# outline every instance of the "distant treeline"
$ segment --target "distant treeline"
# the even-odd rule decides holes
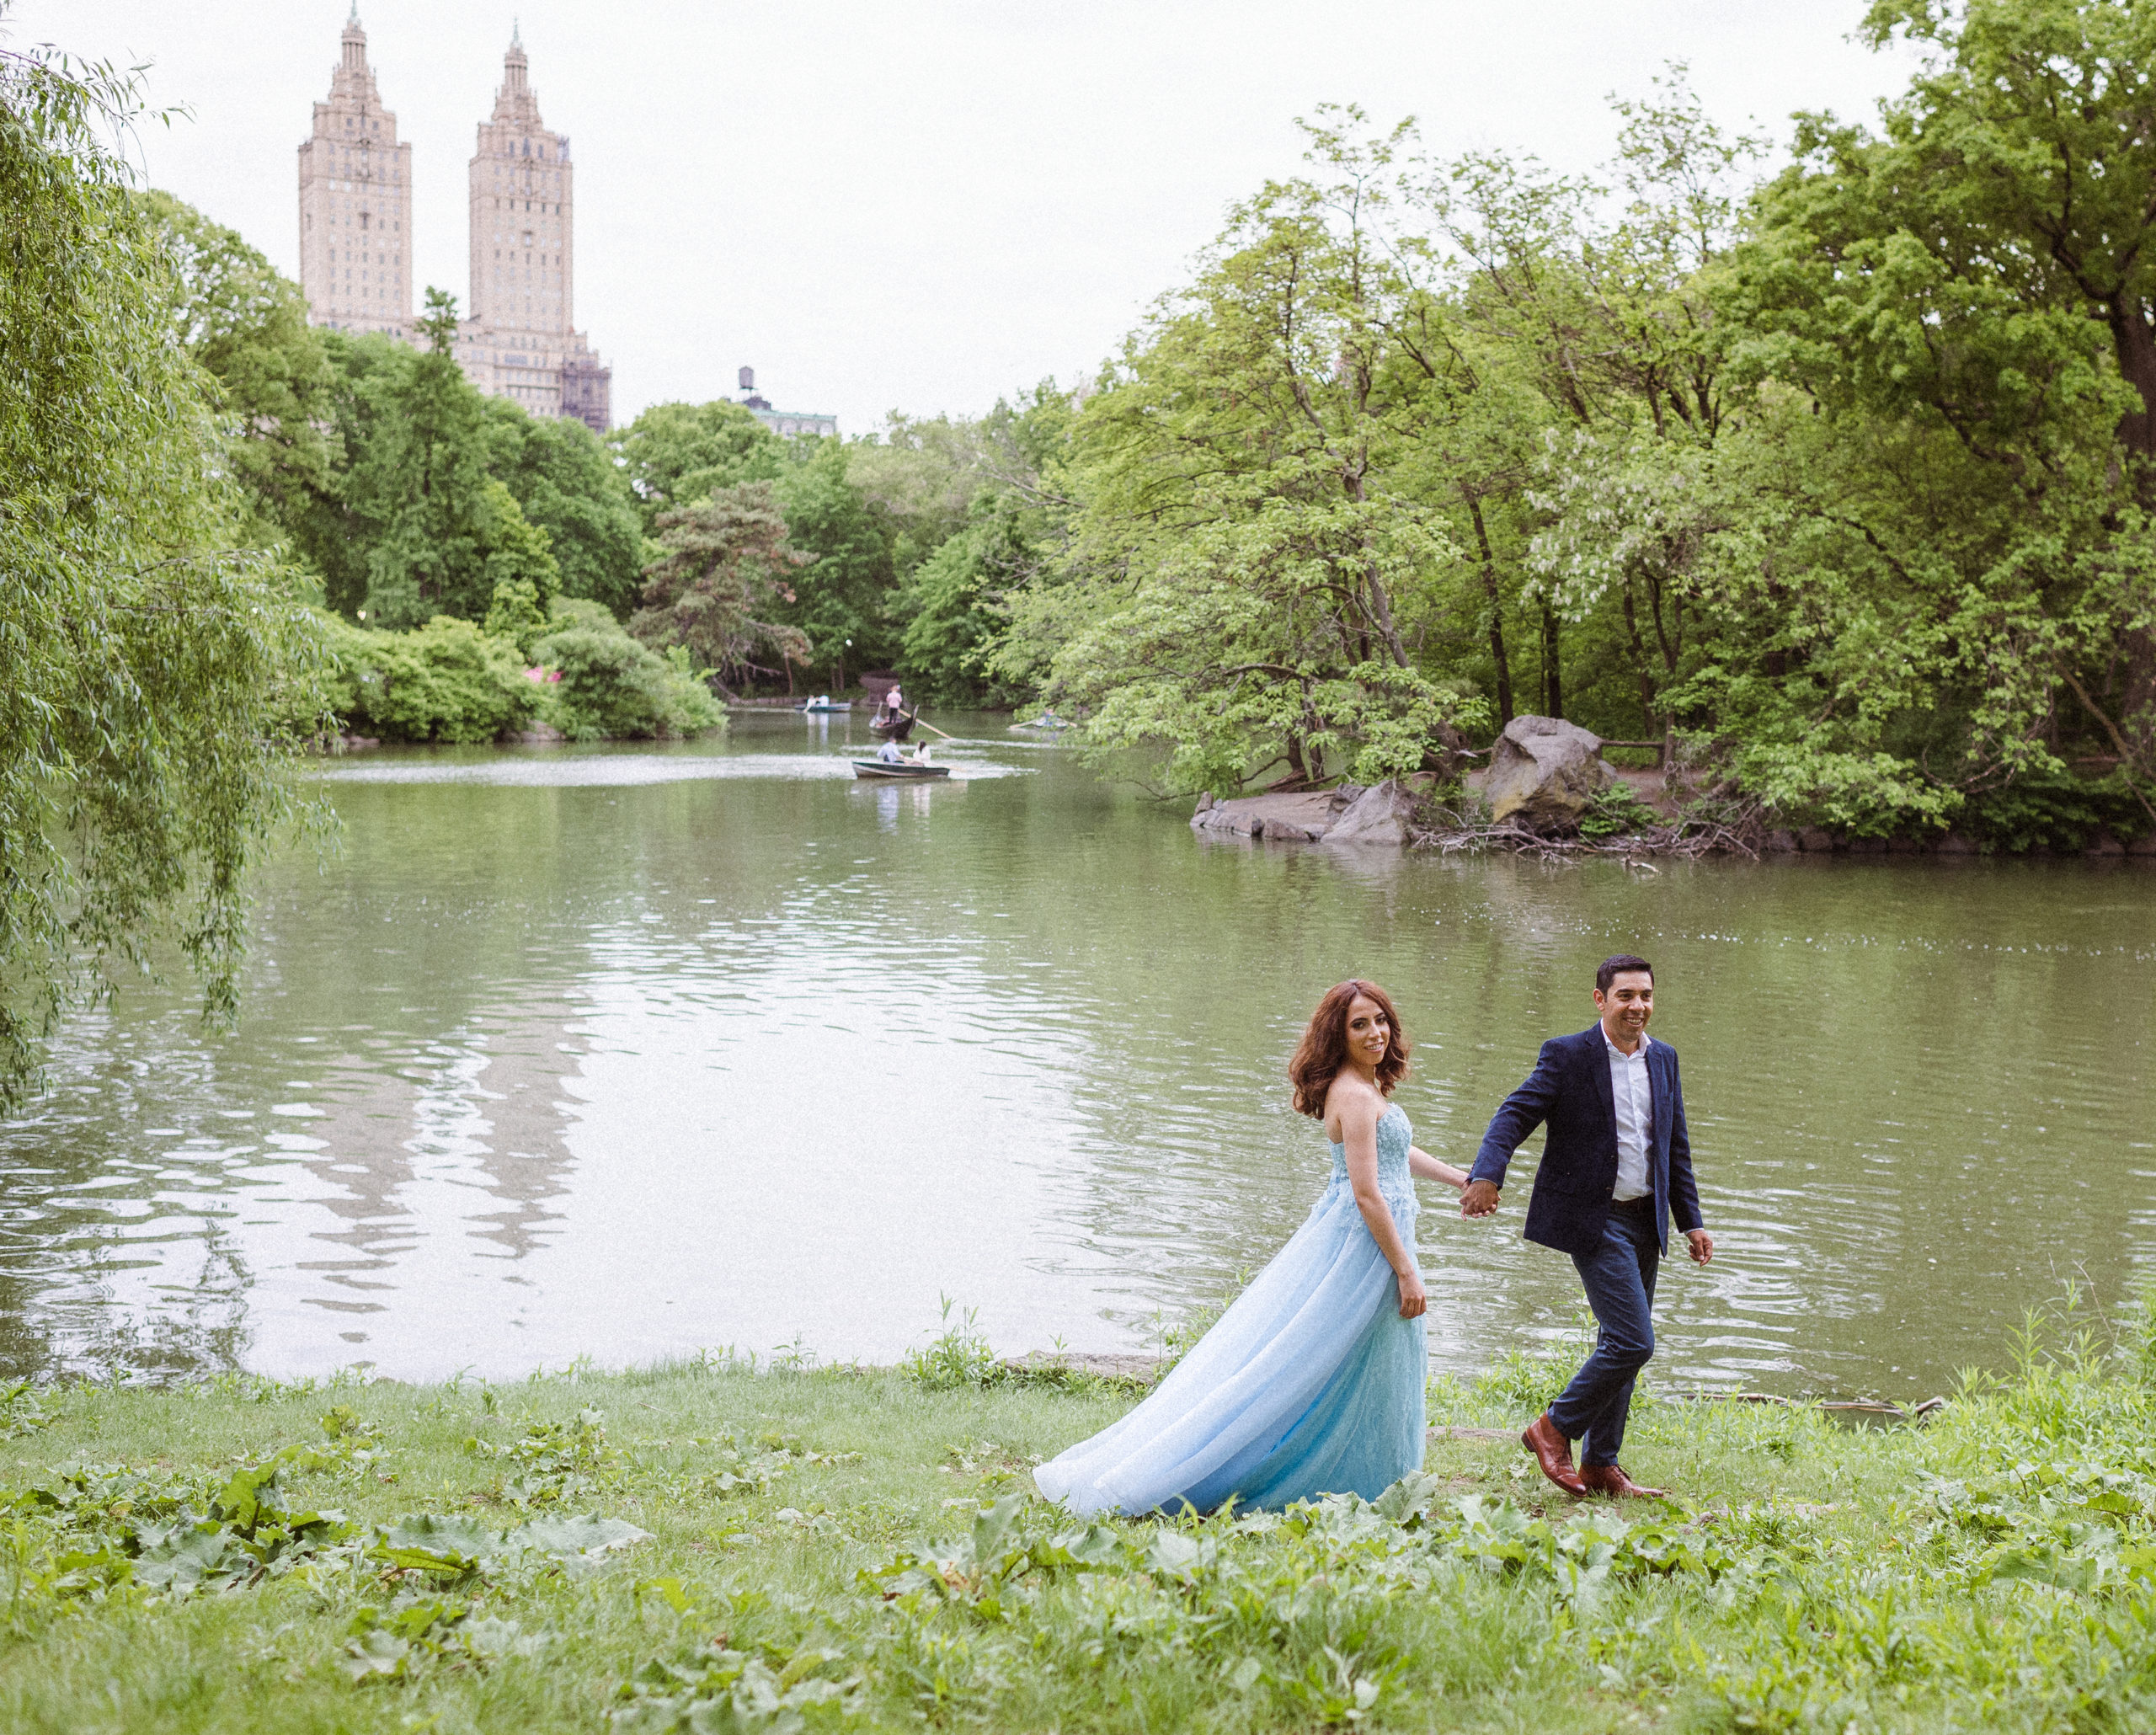
[[[454,303],[432,291],[416,346],[310,328],[298,291],[239,238],[161,194],[139,201],[171,267],[174,324],[205,378],[250,536],[353,632],[409,633],[447,617],[534,659],[556,635],[618,633],[611,689],[587,669],[494,707],[583,733],[702,727],[693,685],[740,694],[835,687],[879,667],[940,702],[1045,702],[1081,719],[1096,755],[1171,790],[1456,769],[1513,713],[1537,710],[1662,747],[1679,793],[1725,819],[1919,834],[1959,828],[2009,848],[2156,827],[2156,169],[2139,127],[2156,3],[1881,4],[1865,30],[1918,40],[1929,59],[1875,129],[1800,115],[1786,168],[1762,177],[1769,143],[1719,127],[1674,69],[1645,99],[1618,101],[1618,153],[1598,178],[1559,176],[1524,154],[1430,157],[1413,130],[1326,108],[1308,124],[1307,174],[1262,187],[1091,381],[1039,389],[978,419],[906,420],[852,440],[780,440],[735,403],[661,403],[606,439],[475,391],[451,358]],[[357,727],[424,738],[484,734],[489,703],[394,703],[431,650],[372,646],[376,676],[358,681],[349,635],[335,697]]]
[[[1006,472],[1022,469],[1026,412],[1003,409],[977,422],[894,422],[868,440],[782,440],[738,403],[662,403],[603,440],[576,421],[531,416],[513,401],[480,394],[454,362],[455,303],[431,290],[415,345],[310,327],[300,291],[240,237],[162,193],[141,200],[176,269],[175,323],[205,373],[258,539],[287,550],[318,603],[355,627],[407,634],[442,618],[470,622],[536,655],[562,600],[596,605],[651,652],[684,651],[703,677],[726,691],[845,686],[866,668],[901,668],[926,697],[979,702],[1016,697],[980,657],[1002,621],[994,600],[1021,577],[1003,504]],[[400,735],[465,737],[488,708],[476,703],[430,732],[420,711],[366,713],[357,721]],[[576,630],[598,630],[588,610]]]
[[[1924,45],[1929,59],[1876,128],[1801,115],[1788,166],[1761,179],[1767,143],[1717,126],[1674,69],[1645,99],[1620,101],[1618,155],[1598,179],[1556,175],[1527,155],[1426,156],[1413,131],[1330,108],[1308,125],[1310,173],[1260,190],[1094,380],[968,421],[905,422],[865,438],[782,442],[732,403],[659,405],[605,440],[471,391],[443,353],[309,331],[295,296],[237,238],[164,206],[191,283],[191,341],[217,378],[264,535],[286,538],[338,612],[392,627],[489,615],[504,574],[606,607],[641,643],[686,650],[727,688],[833,685],[876,665],[938,700],[1043,700],[1086,719],[1091,748],[1169,788],[1447,768],[1518,711],[1565,715],[1609,737],[1662,742],[1685,791],[1731,814],[1877,832],[1965,829],[2010,847],[2155,825],[2156,168],[2140,122],[2156,57],[2156,4],[2056,0],[1950,7],[1881,0],[1865,29]]]

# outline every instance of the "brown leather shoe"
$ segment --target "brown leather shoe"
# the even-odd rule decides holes
[[[1544,1476],[1570,1496],[1582,1497],[1588,1490],[1572,1465],[1571,1441],[1554,1425],[1545,1411],[1521,1435],[1523,1444],[1534,1455]]]
[[[1638,1485],[1617,1465],[1582,1465],[1577,1474],[1588,1492],[1605,1494],[1614,1497],[1668,1498],[1665,1490]]]

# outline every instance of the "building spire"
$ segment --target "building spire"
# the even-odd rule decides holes
[[[360,22],[355,0],[352,0],[350,13],[341,37],[342,67],[345,72],[364,74],[366,68],[366,35]]]
[[[520,107],[531,102],[528,92],[528,61],[526,51],[520,40],[520,22],[513,21],[512,40],[504,56],[504,81],[495,117],[498,122],[502,119],[501,101],[504,99]],[[536,109],[531,115],[531,123],[536,125]]]

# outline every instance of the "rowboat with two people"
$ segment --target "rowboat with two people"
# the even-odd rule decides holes
[[[901,753],[896,742],[886,739],[873,759],[852,761],[857,779],[898,781],[923,781],[949,777],[949,767],[932,763],[930,747],[923,743],[910,758]]]

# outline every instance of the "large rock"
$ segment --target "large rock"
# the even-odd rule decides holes
[[[1410,821],[1414,803],[1412,795],[1396,780],[1388,779],[1359,793],[1322,835],[1326,844],[1403,847],[1410,840]]]
[[[1353,797],[1354,791],[1325,790],[1310,792],[1273,793],[1202,803],[1190,822],[1194,830],[1287,841],[1311,841],[1324,836]]]
[[[1509,819],[1540,833],[1572,831],[1593,798],[1617,782],[1616,771],[1600,756],[1601,739],[1585,729],[1560,719],[1530,714],[1513,717],[1497,740],[1482,789],[1496,823]]]

